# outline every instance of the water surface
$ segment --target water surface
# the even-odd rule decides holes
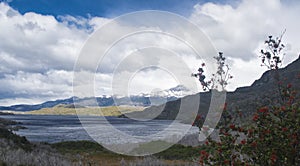
[[[80,119],[84,122],[85,126],[95,138],[105,141],[105,143],[112,144],[126,143],[143,141],[147,142],[149,141],[160,140],[165,137],[164,133],[168,130],[169,136],[173,137],[182,134],[183,129],[187,128],[187,124],[175,123],[170,127],[173,121],[165,120],[137,121],[125,118],[107,117],[105,121],[101,118],[93,116],[86,116]],[[46,142],[51,143],[64,141],[87,140],[93,141],[86,130],[83,128],[81,123],[77,116],[67,115],[62,116],[60,115],[4,115],[0,117],[13,120],[21,123],[28,129],[21,129],[15,133],[19,135],[24,136],[29,140],[35,142]],[[107,120],[116,130],[142,139],[126,139],[127,142],[119,138],[121,136],[109,128],[107,125]],[[198,128],[192,127],[188,133],[190,134],[198,132]]]

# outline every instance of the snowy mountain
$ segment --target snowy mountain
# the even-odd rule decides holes
[[[191,95],[192,93],[189,89],[182,85],[178,85],[178,86],[168,89],[159,91],[155,91],[151,93],[141,93],[137,95],[132,95],[129,97],[121,97],[116,96],[112,99],[114,99],[114,104],[117,105],[127,105],[142,106],[146,106],[146,107],[154,105],[158,105],[166,103],[166,102],[176,100],[187,95]]]
[[[279,69],[278,71],[272,70],[267,71],[257,80],[250,86],[242,87],[237,88],[235,91],[226,93],[226,97],[227,109],[230,110],[237,110],[237,109],[243,113],[245,117],[251,117],[256,110],[263,105],[268,105],[272,102],[275,102],[278,98],[279,95],[277,90],[278,86],[278,81],[275,80],[277,73],[281,79],[281,84],[284,86],[292,86],[293,91],[300,92],[300,56],[299,58],[284,68]],[[150,116],[158,114],[157,119],[172,120],[176,119],[180,109],[181,105],[181,101],[183,100],[188,103],[185,105],[193,105],[193,102],[200,99],[200,103],[198,109],[198,114],[205,116],[208,112],[211,100],[212,94],[211,92],[203,92],[191,95],[188,95],[176,100],[164,103],[163,105],[148,107],[142,112],[130,113],[125,116],[132,117],[142,117],[146,119]],[[294,100],[299,101],[300,97],[300,93],[296,93]]]
[[[192,93],[189,89],[182,85],[178,85],[178,86],[165,90],[159,91],[149,96],[153,96],[168,97],[172,97],[181,98],[187,95],[191,95]]]
[[[177,100],[177,99],[191,94],[191,91],[182,85],[178,85],[178,86],[165,90],[155,92],[150,94],[146,93],[142,93],[138,95],[133,95],[129,97],[119,96],[106,96],[96,97],[96,101],[99,107],[100,106],[124,105],[137,106],[142,106],[146,107],[154,105],[159,105],[165,103],[169,101]],[[4,106],[0,106],[0,110],[19,111],[25,111],[38,110],[44,108],[50,108],[60,104],[69,105],[73,105],[76,100],[76,105],[87,106],[95,106],[95,98],[91,97],[84,98],[72,97],[67,99],[61,99],[53,101],[48,101],[40,104],[32,105],[20,104],[22,105]]]

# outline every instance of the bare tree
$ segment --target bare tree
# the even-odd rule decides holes
[[[204,91],[213,89],[217,89],[221,88],[222,91],[225,91],[228,84],[228,81],[234,77],[229,73],[230,69],[229,65],[227,64],[226,63],[226,59],[222,52],[219,52],[218,56],[213,57],[216,61],[218,67],[216,73],[212,75],[211,79],[208,81],[205,80],[206,77],[204,73],[204,68],[205,64],[204,62],[198,70],[198,73],[194,74],[191,75],[194,77],[198,77]]]

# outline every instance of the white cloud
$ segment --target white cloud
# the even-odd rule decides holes
[[[1,29],[0,34],[0,44],[1,52],[8,54],[12,57],[25,64],[22,68],[23,71],[34,72],[44,72],[50,69],[61,69],[72,70],[76,57],[82,43],[88,36],[85,32],[74,28],[70,28],[59,22],[52,16],[47,16],[34,13],[27,13],[22,15],[5,4],[0,2],[0,25]],[[13,66],[15,64],[7,64],[12,66],[16,73],[18,66]],[[13,13],[15,14],[8,14]]]
[[[168,88],[177,86],[179,83],[177,79],[172,76],[169,72],[159,69],[155,70],[147,70],[143,72],[138,72],[130,81],[128,86],[128,90],[130,94],[137,94],[141,93],[137,90],[139,89],[143,89],[144,90],[143,92],[148,94],[154,91],[155,90],[163,90],[168,89]],[[167,82],[168,84],[165,83]]]
[[[31,12],[27,13],[23,15],[9,6],[5,3],[0,3],[0,63],[0,67],[1,97],[0,104],[10,104],[19,103],[23,101],[32,101],[29,103],[34,103],[57,98],[68,97],[72,95],[72,70],[78,54],[82,45],[90,34],[84,29],[77,28],[58,21],[53,16],[47,15],[43,15]]]
[[[257,60],[260,48],[262,48],[262,44],[269,34],[270,35],[279,36],[285,28],[287,32],[282,40],[292,47],[285,50],[287,54],[284,59],[284,66],[296,59],[300,51],[300,42],[297,35],[300,23],[297,19],[300,9],[300,4],[296,5],[284,4],[285,1],[275,0],[243,0],[235,7],[234,6],[209,3],[194,6],[194,11],[191,15],[190,20],[197,24],[210,38],[218,50],[224,52],[225,56],[229,57],[232,64],[232,72],[235,77],[228,89],[232,90],[239,86],[250,85],[254,80],[259,78],[265,69],[260,67],[260,62]]]
[[[14,74],[5,74],[0,80],[1,87],[0,91],[1,97],[0,103],[5,104],[9,99],[13,99],[17,98],[22,99],[43,99],[64,98],[72,95],[72,77],[73,73],[62,70],[50,70],[44,74],[40,73],[30,73],[19,71]],[[36,102],[33,100],[32,103]],[[18,101],[14,101],[18,103]]]
[[[107,23],[110,19],[98,17],[87,17],[60,16],[56,18],[50,15],[43,15],[31,12],[22,14],[12,8],[5,3],[0,3],[0,83],[2,87],[0,91],[0,105],[6,105],[24,102],[29,103],[34,103],[52,99],[68,97],[72,96],[72,86],[73,66],[82,47],[93,31]],[[285,65],[297,58],[300,51],[300,44],[297,36],[300,25],[298,20],[300,5],[296,3],[292,5],[279,0],[243,0],[234,6],[210,3],[199,4],[195,6],[191,15],[188,19],[199,26],[208,36],[219,51],[223,51],[232,65],[232,73],[234,77],[228,89],[233,90],[239,86],[249,85],[256,79],[260,77],[264,69],[260,67],[258,54],[264,40],[269,34],[278,35],[286,28],[287,32],[283,38],[289,47],[284,61]],[[135,53],[140,48],[154,46],[175,52],[195,71],[202,61],[192,56],[186,45],[167,36],[155,34],[141,34],[132,36],[120,41],[111,51],[111,55],[104,59],[96,76],[90,67],[91,63],[99,63],[92,58],[88,59],[82,69],[76,72],[81,78],[82,83],[87,79],[95,76],[96,82],[95,91],[97,95],[109,94],[112,92],[111,85],[114,68],[128,55]],[[164,73],[154,70],[141,72],[133,80],[132,86],[137,89],[130,89],[134,93],[151,91],[156,88],[165,89],[177,83]],[[92,46],[98,49],[107,47],[110,40],[122,33],[139,28],[134,26],[135,22],[131,24],[123,24],[115,22],[111,28],[103,33],[97,45]],[[154,64],[161,65],[168,62],[174,67],[178,66],[178,70],[171,71],[185,76],[187,73],[180,73],[181,64],[171,62],[168,58],[162,57],[157,59],[150,56],[146,57],[140,57],[138,63],[135,58],[129,59],[123,68],[127,72],[135,65]],[[167,24],[161,29],[157,28],[158,31],[165,31],[176,32],[182,29]],[[195,38],[198,36],[190,36],[186,38]],[[153,20],[148,20],[150,25]],[[161,78],[162,74],[166,76]]]

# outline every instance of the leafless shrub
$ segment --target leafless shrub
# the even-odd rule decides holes
[[[156,158],[157,157],[151,156],[147,156],[147,157],[135,159],[137,160],[133,161],[132,161],[128,163],[127,164],[125,160],[121,160],[120,164],[122,165],[120,166],[195,166],[198,164],[194,163],[184,162],[172,161],[168,161],[168,162],[164,160]]]
[[[66,159],[65,158],[65,157],[59,154],[46,145],[35,145],[32,151],[26,151],[22,149],[15,146],[13,142],[6,139],[0,139],[0,161],[8,165],[14,166],[21,165],[30,165],[37,166],[41,165],[46,166],[60,166],[77,165],[76,163],[72,163]]]

